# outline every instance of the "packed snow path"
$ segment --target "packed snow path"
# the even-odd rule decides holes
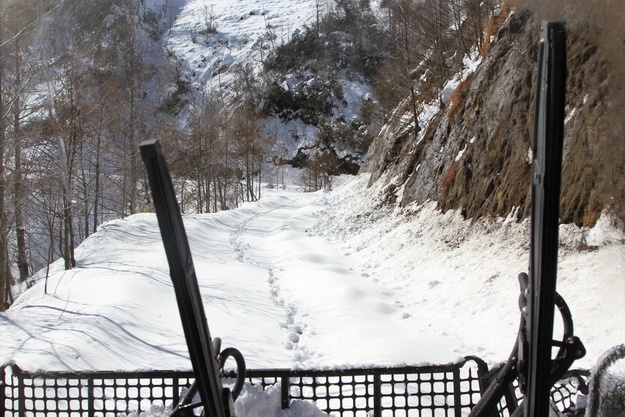
[[[324,193],[309,194],[271,191],[257,203],[244,205],[239,209],[213,214],[184,216],[185,223],[212,336],[220,336],[225,345],[241,349],[250,368],[337,366],[352,364],[379,364],[431,362],[445,362],[457,358],[448,347],[456,344],[447,338],[414,332],[402,319],[397,293],[387,287],[369,282],[353,270],[350,258],[344,255],[328,240],[311,234],[316,212],[324,207]],[[5,336],[0,343],[3,362],[10,360],[27,369],[189,369],[187,353],[156,219],[153,214],[141,214],[106,224],[77,249],[78,266],[70,271],[62,271],[59,264],[54,264],[45,294],[45,279],[39,279],[37,285],[22,296],[9,312],[0,316],[0,329]]]
[[[292,193],[262,200],[248,209],[244,206],[239,212],[245,219],[236,228],[235,248],[242,262],[262,270],[259,275],[264,273],[273,302],[284,310],[284,320],[279,324],[287,331],[287,339],[282,346],[293,353],[291,360],[294,366],[333,366],[349,364],[374,364],[430,361],[445,362],[457,358],[450,353],[454,341],[431,334],[417,334],[404,323],[399,299],[402,295],[385,286],[373,283],[354,270],[352,258],[343,254],[337,247],[326,240],[313,234],[312,227],[316,222],[315,215],[325,204],[319,193],[296,197]]]
[[[526,269],[528,224],[506,219],[486,219],[471,223],[452,211],[442,214],[431,204],[400,209],[380,203],[378,190],[366,188],[367,176],[359,176],[331,192],[305,193],[267,190],[261,200],[233,210],[212,214],[183,216],[212,336],[242,351],[250,368],[292,367],[301,368],[444,363],[465,355],[477,355],[492,363],[505,360],[514,342],[519,319],[517,274]],[[35,275],[36,285],[21,296],[8,312],[0,313],[0,364],[13,362],[28,370],[96,369],[103,370],[191,369],[155,214],[140,214],[105,224],[76,250],[77,268],[65,272],[60,261],[52,265],[47,283],[44,270]],[[588,349],[588,356],[575,365],[590,368],[602,353],[625,340],[625,296],[623,235],[604,217],[592,231],[562,225],[558,287],[573,312],[576,331]],[[590,250],[577,250],[582,234]]]

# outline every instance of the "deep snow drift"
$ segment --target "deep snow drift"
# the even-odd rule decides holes
[[[442,215],[432,204],[400,210],[384,207],[365,186],[368,176],[358,176],[329,192],[308,193],[268,190],[261,200],[227,212],[184,216],[211,333],[244,353],[249,368],[294,367],[302,368],[431,363],[444,363],[472,353],[494,363],[505,359],[514,342],[519,318],[517,273],[526,270],[528,225],[505,219],[485,220],[472,224],[453,211]],[[78,267],[64,272],[60,261],[53,265],[46,285],[45,270],[36,275],[37,284],[23,294],[8,312],[0,314],[0,363],[14,362],[26,370],[100,369],[104,370],[191,369],[155,215],[141,214],[106,224],[77,249]],[[605,216],[595,229],[584,233],[575,227],[563,226],[558,289],[568,302],[575,318],[576,332],[588,348],[588,355],[575,366],[590,367],[605,350],[625,340],[625,296],[623,235],[607,225]],[[593,250],[580,251],[574,248],[583,235]]]

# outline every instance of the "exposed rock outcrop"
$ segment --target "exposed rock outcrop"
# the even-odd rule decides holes
[[[406,102],[399,106],[370,148],[361,171],[372,173],[370,182],[381,181],[392,183],[399,192],[397,200],[400,205],[435,200],[441,209],[462,209],[468,219],[488,215],[505,216],[513,212],[521,219],[529,214],[531,145],[533,132],[533,103],[536,87],[537,47],[540,25],[528,11],[514,11],[499,30],[491,48],[474,74],[458,86],[451,101],[443,105],[417,135],[411,127],[414,123]],[[567,115],[565,129],[565,145],[562,190],[561,217],[563,222],[592,225],[603,209],[611,205],[616,185],[625,183],[625,177],[611,171],[613,175],[603,175],[605,162],[619,160],[615,153],[623,153],[622,136],[609,134],[606,128],[609,78],[605,63],[584,30],[577,26],[568,36]]]

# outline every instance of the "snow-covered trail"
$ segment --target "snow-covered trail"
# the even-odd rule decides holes
[[[314,234],[312,228],[317,222],[316,214],[328,204],[323,195],[316,193],[305,197],[286,194],[274,199],[263,199],[257,205],[268,210],[250,216],[242,226],[237,244],[240,258],[246,263],[266,270],[271,295],[275,303],[284,309],[286,321],[281,323],[287,332],[286,348],[293,351],[292,361],[295,367],[333,366],[430,362],[439,363],[457,359],[452,347],[459,345],[456,340],[429,332],[417,332],[404,320],[406,316],[401,309],[401,294],[385,285],[372,282],[354,268],[356,259],[343,253],[335,244]]]
[[[319,367],[392,363],[445,362],[456,358],[449,347],[457,345],[451,338],[413,332],[403,319],[397,292],[386,286],[370,282],[354,270],[351,257],[345,255],[330,241],[311,232],[317,220],[316,214],[328,204],[325,195],[269,191],[258,203],[246,204],[239,209],[213,214],[185,216],[185,222],[211,333],[222,338],[225,346],[235,346],[243,352],[249,367]],[[99,232],[88,239],[77,249],[78,266],[70,271],[62,271],[60,263],[53,265],[45,293],[45,278],[24,294],[8,312],[0,315],[0,332],[5,335],[0,342],[0,362],[13,361],[25,369],[189,369],[187,353],[156,219],[153,214],[142,214],[104,224]]]
[[[250,368],[297,367],[307,368],[432,363],[445,363],[466,355],[477,355],[491,363],[505,360],[515,341],[519,318],[517,274],[527,269],[528,224],[506,219],[485,219],[472,223],[453,210],[442,215],[433,204],[402,208],[382,205],[377,190],[366,188],[367,176],[359,176],[330,192],[307,193],[267,190],[261,200],[221,213],[183,216],[212,336],[222,338],[224,347],[233,346],[242,351]],[[43,270],[35,277],[37,284],[18,299],[9,311],[0,314],[0,365],[11,361],[28,370],[97,369],[101,370],[190,369],[189,360],[155,214],[141,214],[108,223],[77,248],[78,267],[64,272],[60,261],[52,265],[46,288]],[[590,250],[577,250],[582,231],[574,226],[562,226],[558,286],[573,312],[576,331],[589,353],[575,365],[588,368],[609,348],[625,341],[625,280],[625,250],[623,233],[613,227],[606,215],[594,229],[583,231]]]
[[[518,273],[527,272],[529,256],[529,219],[518,223],[511,212],[507,218],[483,218],[477,221],[465,220],[459,211],[440,212],[434,202],[400,208],[382,203],[388,193],[377,185],[368,188],[368,175],[360,175],[327,196],[334,201],[320,213],[315,234],[328,238],[353,259],[353,267],[374,282],[386,285],[402,295],[402,308],[413,333],[429,329],[457,337],[460,341],[452,347],[458,354],[479,356],[491,363],[505,361],[516,339],[520,315],[517,302],[519,294]],[[575,367],[591,368],[605,351],[625,341],[625,237],[622,224],[605,212],[593,229],[583,229],[573,225],[561,225],[557,289],[569,305],[574,319],[575,332],[586,346],[587,355],[574,363]],[[560,338],[560,317],[555,318],[554,338]]]

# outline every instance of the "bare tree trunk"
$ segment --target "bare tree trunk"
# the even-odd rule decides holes
[[[74,234],[72,216],[72,207],[73,203],[70,183],[71,179],[71,172],[69,167],[68,166],[63,174],[66,178],[64,178],[63,197],[63,203],[64,207],[63,212],[63,251],[64,265],[66,270],[72,269],[76,264],[74,254]],[[60,143],[63,144],[62,138],[60,138]],[[67,164],[67,160],[62,161]],[[61,155],[61,159],[65,156]]]
[[[410,56],[411,46],[408,25],[406,13],[402,13],[402,17],[404,26],[404,38],[403,53],[402,53],[405,65],[406,72],[410,86],[411,101],[411,105],[414,121],[414,130],[415,140],[417,139],[420,128],[418,117],[419,113],[418,104],[418,98],[415,89],[414,81],[412,78],[411,74],[413,70],[412,65],[412,61]]]
[[[130,127],[128,146],[128,150],[130,159],[129,174],[130,184],[128,185],[129,189],[129,203],[128,201],[129,214],[134,214],[136,209],[136,191],[138,180],[136,170],[137,172],[137,165],[135,148],[136,138],[135,139],[136,122],[134,88],[135,90],[134,81],[134,73],[131,71],[130,102]]]
[[[214,170],[213,151],[213,146],[212,139],[208,136],[204,136],[207,141],[206,146],[206,152],[205,161],[203,161],[204,185],[205,186],[204,193],[205,203],[204,201],[204,206],[207,213],[210,213],[211,205],[211,184]],[[211,135],[213,133],[208,132],[207,135]]]
[[[101,154],[101,129],[102,119],[100,114],[100,119],[96,141],[96,148],[95,173],[94,171],[95,179],[94,199],[93,220],[93,230],[95,234],[98,228],[99,220],[99,216],[100,194],[101,193],[100,186],[101,166],[100,162]]]
[[[21,158],[21,108],[22,104],[20,99],[21,79],[21,60],[19,46],[16,38],[16,48],[14,53],[15,61],[15,75],[16,95],[14,99],[13,115],[14,115],[13,125],[14,135],[14,196],[15,204],[14,211],[16,231],[17,251],[17,262],[19,273],[19,281],[22,282],[28,278],[29,274],[29,266],[27,253],[25,228],[22,207],[24,197],[22,165]]]
[[[220,196],[218,196],[218,191],[221,192],[221,188],[219,186],[218,179],[215,175],[215,177],[213,177],[213,212],[218,212],[218,208],[217,204],[219,200],[220,202]]]
[[[129,190],[130,194],[129,209],[130,215],[135,214],[138,210],[138,189],[140,178],[140,158],[138,146],[141,141],[142,131],[139,121],[142,110],[136,108],[141,101],[140,86],[140,80],[145,76],[141,73],[144,69],[141,62],[141,48],[138,40],[136,23],[133,22],[130,28],[128,73],[129,77],[130,99],[130,136],[129,140],[130,172],[130,179]],[[145,7],[145,2],[140,1],[131,3],[131,12],[133,16],[140,16],[141,9]]]
[[[70,90],[70,106],[71,110],[70,121],[70,130],[68,138],[69,154],[66,144],[61,135],[59,137],[59,158],[62,166],[63,200],[64,207],[63,212],[63,256],[66,270],[72,269],[76,264],[74,253],[74,236],[72,207],[74,203],[72,189],[72,180],[78,137],[78,110],[75,99],[76,93],[75,89]]]
[[[258,185],[257,198],[260,199],[261,197],[261,188],[262,170],[261,165],[262,167],[262,160],[259,155],[258,168]]]
[[[204,158],[204,151],[203,140],[204,132],[200,130],[199,135],[197,142],[198,146],[198,156],[196,165],[197,173],[197,212],[202,213],[204,209],[204,199],[205,201],[204,190],[205,187],[204,182],[204,167],[205,163]]]
[[[245,170],[246,192],[246,201],[253,201],[254,199],[252,179],[252,168],[250,160],[251,157],[248,149],[245,156]]]
[[[71,240],[70,236],[71,232],[71,209],[69,200],[68,195],[64,191],[63,200],[64,205],[63,218],[63,225],[62,250],[64,261],[64,266],[66,270],[72,269],[73,265],[71,251],[72,253],[71,244]]]
[[[80,177],[81,194],[83,205],[83,210],[81,214],[83,222],[82,231],[79,222],[78,238],[79,242],[84,240],[90,235],[90,211],[89,207],[90,195],[90,166],[89,162],[90,156],[85,155],[85,149],[82,139],[79,144],[80,149],[79,153]]]
[[[469,15],[463,9],[459,1],[454,1],[450,3],[451,5],[451,9],[452,13],[453,23],[456,27],[458,42],[461,48],[465,55],[470,55],[470,47],[467,43],[465,39],[463,27],[463,15]]]
[[[465,7],[467,15],[467,20],[469,21],[472,32],[472,37],[478,50],[480,50],[482,46],[483,37],[484,29],[483,18],[484,20],[483,2],[480,0],[465,0]]]
[[[4,26],[4,20],[0,24],[0,311],[6,310],[12,302],[11,286],[14,282],[10,269],[10,264],[8,254],[8,241],[7,218],[5,208],[5,190],[6,184],[4,158],[5,153],[6,133],[6,123],[4,117],[5,113],[4,96],[4,75],[3,49],[1,45],[3,40]]]
[[[16,138],[15,145],[15,160],[14,183],[14,187],[15,205],[14,210],[16,229],[17,253],[17,261],[19,273],[19,280],[21,282],[27,279],[29,275],[29,265],[27,253],[26,236],[22,207],[24,191],[23,190],[23,179],[21,163],[21,148],[19,143],[19,139]]]

